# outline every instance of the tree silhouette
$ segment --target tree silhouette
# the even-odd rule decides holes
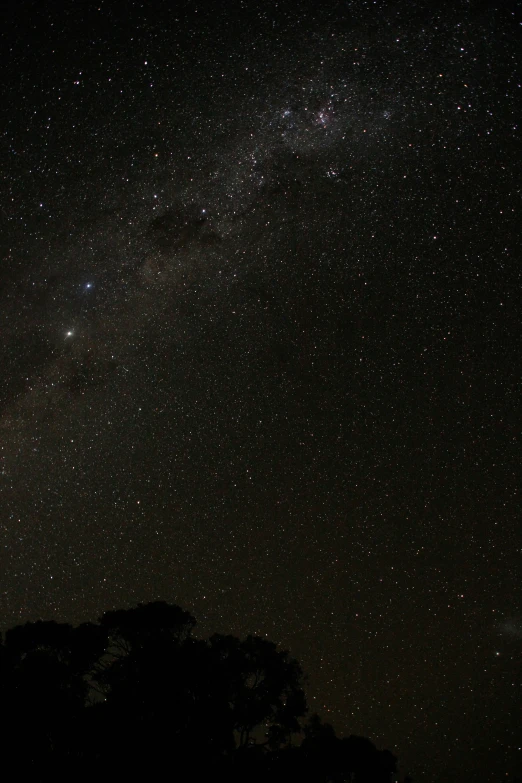
[[[217,659],[220,671],[227,685],[227,695],[239,748],[249,744],[253,733],[258,727],[270,725],[270,741],[273,745],[277,739],[279,745],[286,741],[290,734],[300,730],[298,718],[305,714],[307,707],[302,685],[303,674],[299,664],[284,651],[279,651],[274,643],[258,637],[249,636],[243,641],[227,636],[214,635],[210,640],[210,647]]]
[[[397,770],[397,759],[388,751],[379,751],[369,739],[352,735],[347,738],[337,738],[332,726],[322,722],[318,715],[312,715],[303,730],[305,736],[301,746],[306,762],[306,768],[311,780],[318,781],[322,780],[337,783],[348,781],[352,783],[390,783]]]
[[[133,648],[144,644],[146,640],[164,638],[175,639],[180,642],[189,637],[197,621],[186,611],[175,605],[170,605],[165,602],[158,601],[147,604],[140,604],[134,608],[111,611],[107,611],[100,619],[100,626],[106,630],[111,645],[118,648],[120,652],[127,653]]]
[[[389,783],[396,770],[396,759],[387,751],[378,751],[369,740],[359,737],[337,738],[332,727],[313,715],[302,725],[307,709],[301,666],[289,654],[267,639],[251,636],[244,639],[216,634],[206,641],[192,637],[196,619],[181,608],[160,601],[132,608],[106,612],[96,624],[83,624],[78,627],[50,622],[29,623],[9,630],[0,644],[0,698],[8,721],[3,735],[5,760],[17,761],[18,777],[39,781],[86,780],[145,779],[158,776],[166,770],[179,780],[210,780],[224,777],[232,783],[299,780],[305,783]]]
[[[39,621],[14,628],[7,631],[1,657],[0,689],[3,708],[10,719],[4,730],[4,739],[11,752],[19,754],[23,769],[46,768],[78,751],[77,731],[81,723],[89,690],[88,677],[93,666],[105,649],[104,633],[100,627],[88,624],[74,628],[70,625]]]

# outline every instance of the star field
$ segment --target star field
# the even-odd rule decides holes
[[[199,632],[257,633],[288,647],[309,674],[308,704],[341,733],[361,734],[395,753],[415,781],[498,781],[522,774],[519,729],[521,629],[520,426],[520,27],[511,3],[336,3],[310,4],[239,2],[222,6],[125,3],[41,4],[26,0],[3,10],[0,238],[0,613],[3,628],[40,617],[72,622],[94,619],[105,610],[159,599],[179,604],[196,615]]]

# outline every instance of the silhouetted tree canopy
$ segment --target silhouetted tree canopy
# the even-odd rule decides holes
[[[196,619],[178,606],[157,602],[105,613],[97,624],[87,623],[76,627],[51,621],[30,623],[8,630],[0,644],[0,696],[4,715],[3,762],[16,764],[17,777],[34,781],[144,779],[167,773],[172,780],[286,781],[294,779],[312,783],[389,783],[396,778],[396,759],[389,751],[378,751],[370,740],[360,737],[337,738],[334,729],[315,715],[308,717],[301,666],[286,652],[264,638],[249,636],[245,640],[217,634],[206,640],[192,637]]]

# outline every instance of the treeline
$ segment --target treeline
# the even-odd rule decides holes
[[[396,780],[396,759],[388,750],[380,751],[366,738],[354,736],[338,739],[332,727],[308,713],[300,664],[270,641],[250,636],[243,640],[231,636],[215,635],[206,641],[194,637],[195,618],[177,606],[156,602],[131,609],[105,612],[97,624],[72,625],[38,621],[7,630],[0,646],[0,694],[3,717],[2,748],[4,767],[23,780],[39,781],[86,780],[144,780],[256,782],[260,781],[318,783],[389,783]]]

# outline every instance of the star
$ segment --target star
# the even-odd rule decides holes
[[[512,653],[522,639],[521,611],[512,596],[519,555],[516,368],[520,326],[516,316],[516,158],[514,37],[500,10],[491,17],[460,2],[414,14],[407,0],[397,0],[389,10],[370,4],[270,4],[269,23],[245,2],[239,16],[225,4],[215,11],[171,15],[166,4],[128,4],[128,36],[119,36],[116,10],[62,18],[58,4],[37,19],[46,44],[34,59],[32,35],[17,14],[9,15],[4,78],[14,85],[0,106],[7,151],[0,221],[0,310],[3,320],[0,348],[1,613],[5,627],[37,616],[75,621],[98,618],[105,609],[160,598],[190,607],[206,594],[208,631],[235,632],[281,638],[310,675],[310,704],[327,704],[338,732],[380,737],[414,773],[430,759],[424,783],[451,778],[496,783],[510,767],[484,750],[498,740],[515,747],[508,725],[514,715]],[[481,714],[472,739],[484,747],[483,757],[455,737],[459,715]],[[422,731],[409,741],[424,704],[432,705]],[[442,682],[454,691],[443,705],[438,688]],[[490,669],[499,675],[493,690],[487,681]]]

